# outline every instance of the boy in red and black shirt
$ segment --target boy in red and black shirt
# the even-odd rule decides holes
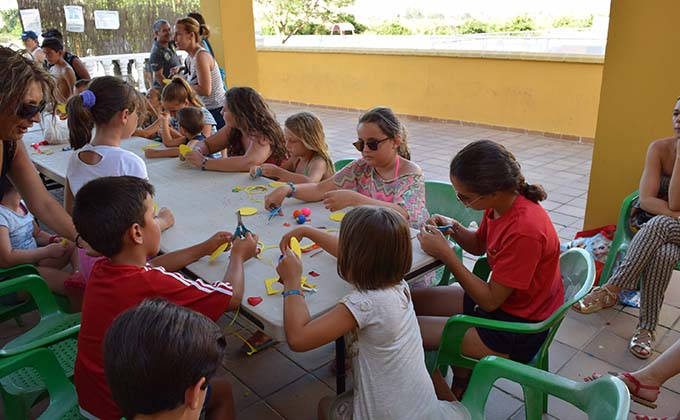
[[[152,197],[154,189],[146,180],[135,177],[124,176],[97,178],[82,187],[76,196],[73,214],[74,223],[81,236],[95,250],[108,258],[100,260],[94,266],[85,291],[74,378],[82,414],[87,418],[106,420],[120,420],[121,413],[113,401],[104,371],[102,344],[105,334],[115,318],[127,309],[138,305],[147,298],[161,297],[173,303],[190,308],[216,321],[223,312],[238,308],[242,299],[244,278],[243,263],[256,255],[257,236],[248,234],[245,239],[233,238],[228,232],[218,232],[207,240],[191,247],[158,256],[147,262],[147,258],[157,255],[160,247],[160,227],[156,221]],[[202,257],[211,254],[219,245],[233,240],[231,258],[223,282],[209,283],[202,280],[191,280],[175,272]],[[233,405],[230,386],[227,382],[213,380],[211,397],[206,406],[207,413],[226,418],[233,418]]]

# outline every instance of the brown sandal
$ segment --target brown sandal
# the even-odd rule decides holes
[[[583,314],[589,314],[608,308],[613,307],[618,301],[618,295],[608,290],[607,288],[598,286],[592,289],[588,294],[573,305],[572,308],[576,311]],[[589,303],[586,303],[586,299],[588,299]]]

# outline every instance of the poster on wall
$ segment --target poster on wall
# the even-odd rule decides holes
[[[64,6],[65,15],[66,23],[66,31],[73,32],[84,32],[84,21],[83,10],[81,6]]]
[[[37,34],[41,34],[42,28],[39,10],[37,9],[21,9],[20,12],[20,16],[24,31],[33,31]]]
[[[109,30],[117,30],[120,26],[119,15],[118,11],[102,10],[94,10],[95,27],[96,29]]]

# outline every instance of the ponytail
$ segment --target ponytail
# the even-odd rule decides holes
[[[547,198],[547,194],[541,184],[529,184],[523,180],[519,185],[518,190],[519,193],[529,200],[537,203],[546,199]]]
[[[76,150],[81,148],[89,142],[92,136],[92,131],[94,127],[94,120],[92,114],[89,109],[84,106],[84,100],[82,95],[74,95],[68,99],[66,107],[67,111],[68,119],[67,123],[69,131],[69,142],[72,149]]]
[[[194,92],[188,82],[179,76],[175,76],[163,89],[161,95],[161,102],[178,103],[184,104],[186,101],[191,106],[201,108],[205,107],[203,103]]]

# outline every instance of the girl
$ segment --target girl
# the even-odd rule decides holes
[[[449,286],[413,290],[414,303],[426,349],[436,350],[445,324],[450,316],[463,313],[485,318],[516,322],[536,322],[546,320],[563,302],[563,286],[559,269],[559,239],[550,218],[539,202],[547,197],[541,186],[527,184],[513,155],[501,145],[487,140],[467,144],[453,159],[450,168],[450,177],[458,198],[465,206],[478,210],[485,210],[484,217],[478,230],[469,230],[456,221],[440,215],[434,215],[418,235],[423,251],[446,264],[459,283]],[[530,335],[475,328],[471,328],[465,334],[462,350],[466,356],[478,359],[488,355],[497,355],[525,363],[530,361],[543,343],[548,332]],[[472,274],[456,256],[447,239],[431,224],[450,227],[445,232],[470,254],[479,255],[486,253],[492,273],[488,283]],[[467,384],[469,372],[455,367],[453,391],[460,398]]]
[[[191,87],[200,98],[212,115],[217,124],[219,130],[226,124],[221,114],[225,98],[225,91],[218,65],[211,53],[201,46],[201,25],[194,18],[188,17],[176,20],[174,38],[177,48],[185,51],[189,54],[188,65],[188,81]]]
[[[312,112],[300,112],[289,117],[284,123],[284,136],[286,143],[286,147],[291,156],[281,167],[271,164],[266,164],[251,167],[250,174],[254,177],[261,175],[281,181],[288,181],[296,183],[303,183],[318,182],[334,175],[334,167],[328,149],[321,121]]]
[[[247,87],[233,87],[227,92],[224,113],[226,126],[200,144],[200,148],[185,155],[186,160],[203,170],[210,170],[226,172],[247,172],[253,166],[269,163],[279,166],[287,157],[283,132],[274,114],[259,94],[254,89]],[[227,148],[227,158],[215,160],[209,160],[205,155]]]
[[[573,307],[577,312],[588,314],[613,306],[618,302],[618,293],[623,290],[635,290],[640,282],[640,301],[639,322],[629,344],[629,351],[638,358],[647,359],[652,354],[656,328],[666,291],[673,271],[680,257],[680,165],[677,160],[680,155],[680,98],[677,99],[673,112],[672,120],[675,133],[674,137],[659,139],[651,143],[648,149],[646,160],[639,187],[639,201],[631,215],[631,222],[639,231],[635,234],[621,263],[604,286],[595,288]]]
[[[158,141],[162,141],[159,135],[161,121],[159,117],[162,110],[161,101],[161,88],[157,87],[153,87],[146,93],[146,117],[140,126],[133,134],[133,136],[142,137]]]
[[[404,216],[412,227],[419,227],[427,219],[428,215],[425,205],[424,177],[419,166],[409,160],[410,155],[406,141],[406,129],[389,108],[379,107],[370,110],[360,117],[357,129],[358,139],[353,145],[361,152],[362,157],[346,166],[332,177],[318,183],[308,183],[297,185],[291,182],[272,191],[265,199],[265,207],[270,210],[280,207],[286,197],[294,197],[304,201],[314,202],[323,200],[326,208],[335,211],[351,206],[368,205],[377,205],[388,206]]]
[[[93,79],[88,89],[81,93],[70,98],[67,104],[68,124],[70,135],[70,144],[73,150],[67,169],[64,199],[64,206],[69,215],[72,211],[74,196],[89,180],[105,176],[120,176],[127,175],[147,179],[148,175],[144,161],[138,156],[131,152],[120,148],[121,140],[130,137],[137,126],[138,113],[143,105],[142,99],[133,87],[120,79],[112,76],[104,76]],[[163,207],[158,215],[161,229],[168,229],[174,222],[171,212]],[[81,259],[81,272],[86,280],[89,276],[90,268],[95,261],[79,251]],[[96,135],[92,138],[92,127],[96,127]]]
[[[424,353],[409,289],[402,277],[410,270],[412,252],[409,225],[395,210],[383,207],[364,206],[351,210],[341,222],[337,252],[339,275],[354,287],[335,308],[315,319],[311,320],[300,286],[302,267],[301,261],[290,249],[286,250],[277,271],[284,285],[284,326],[289,346],[293,351],[302,352],[317,348],[346,334],[350,334],[349,352],[353,359],[354,396],[347,392],[336,398],[333,407],[336,415],[352,413],[351,419],[458,419],[470,418],[468,412],[458,403],[438,400],[424,362]],[[319,419],[325,419],[331,400],[327,397],[319,402]]]

